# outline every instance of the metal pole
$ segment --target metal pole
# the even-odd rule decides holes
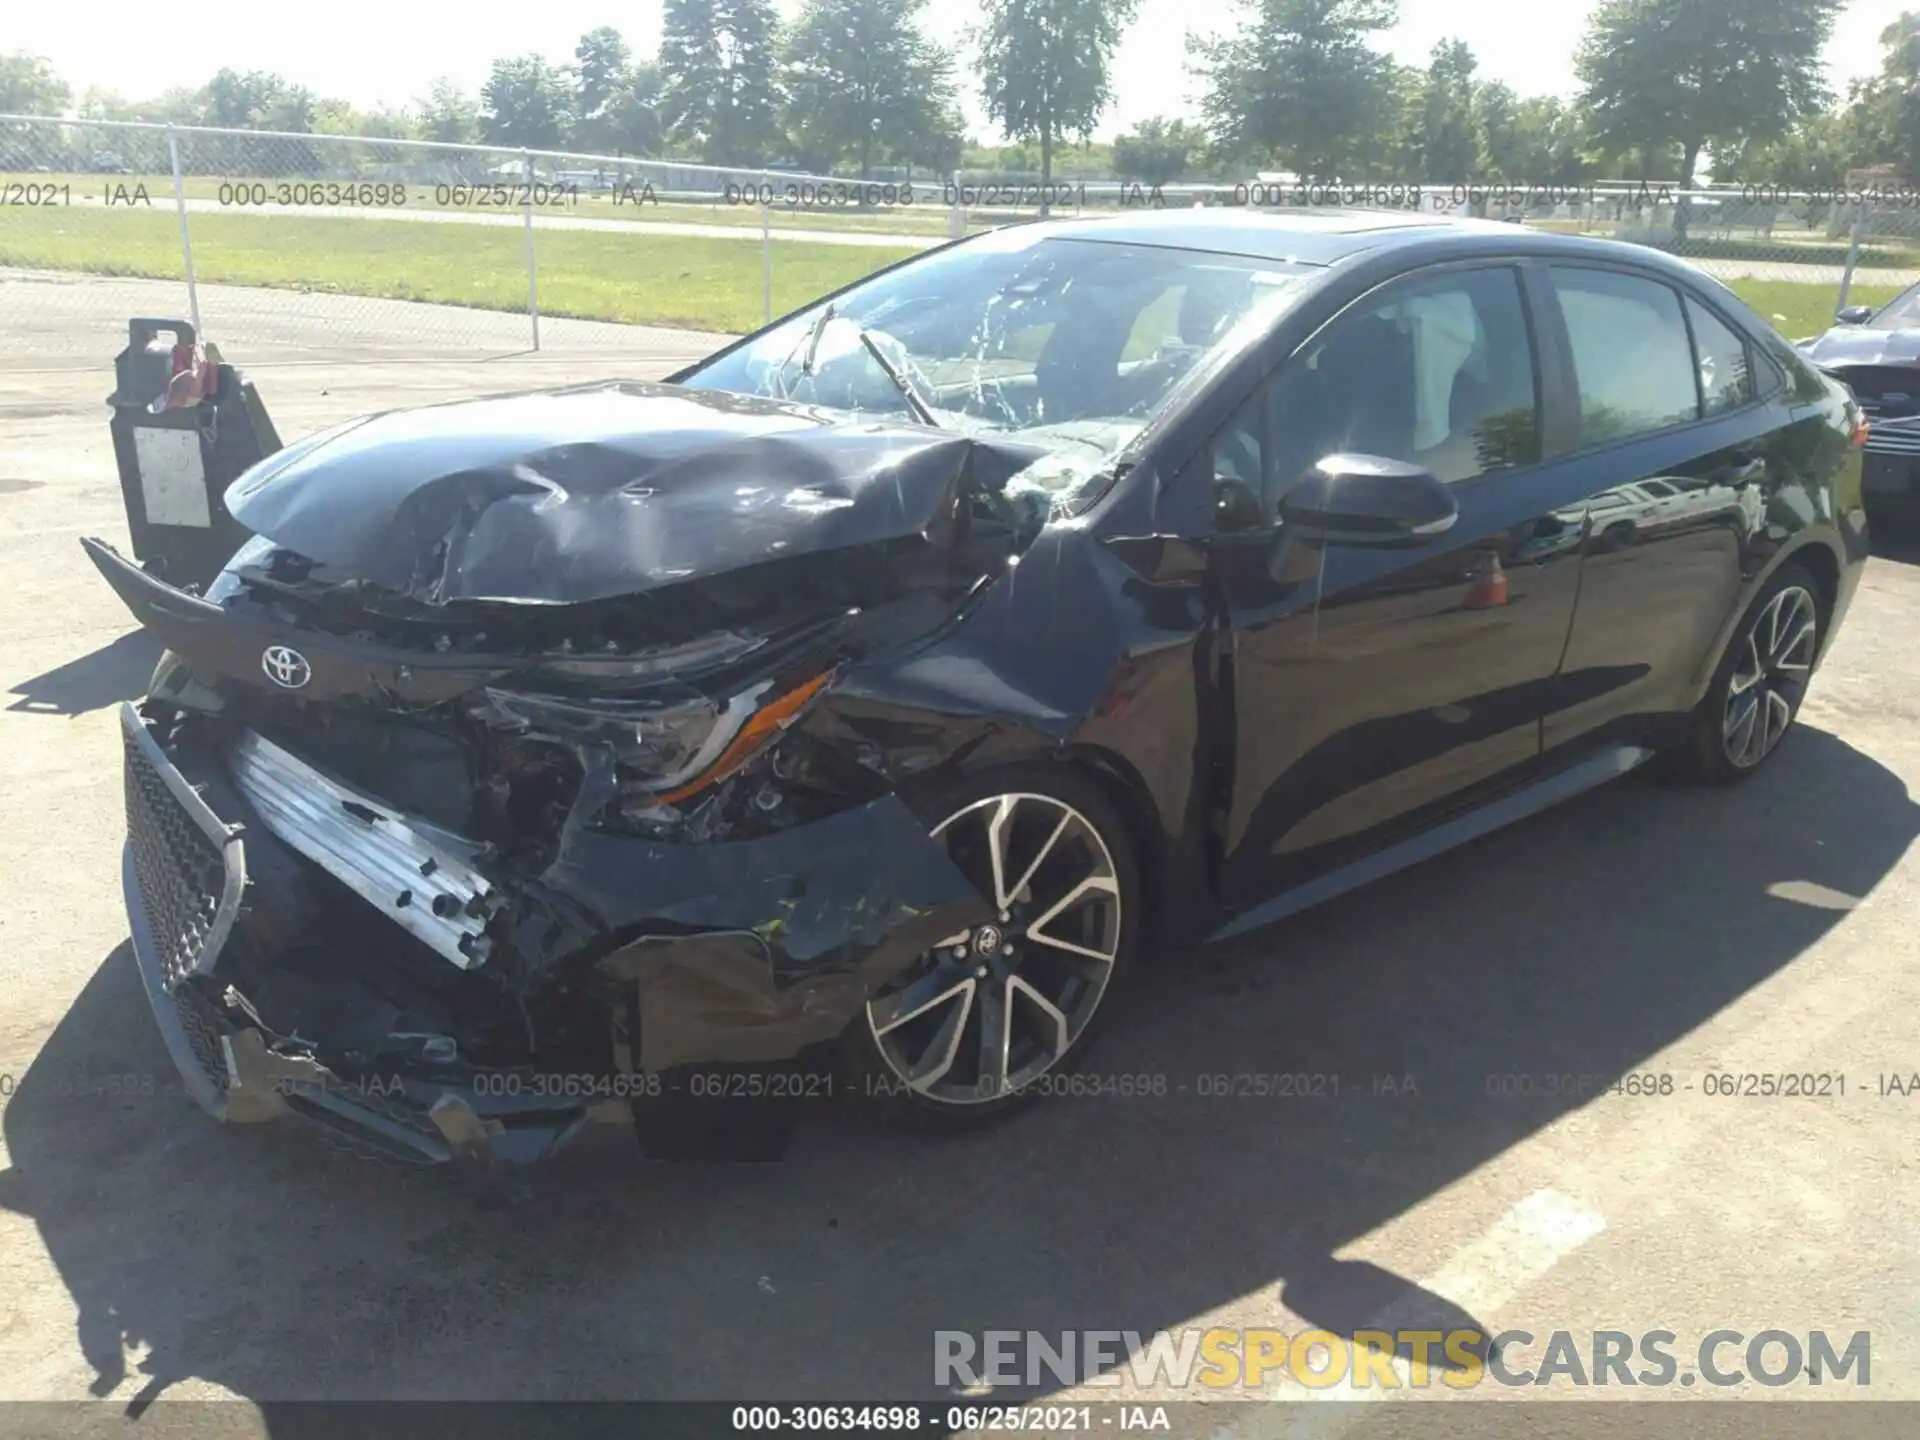
[[[197,282],[190,237],[182,168],[176,134],[173,127],[168,125],[168,141],[176,206],[183,256],[191,322],[197,338],[204,341],[197,291]]]
[[[762,235],[763,323],[771,323],[773,316],[772,285],[772,253],[770,211],[770,200],[773,182],[771,175],[762,175],[761,211]]]
[[[528,281],[528,302],[531,327],[532,350],[540,351],[540,338],[535,239],[533,221],[533,192],[535,174],[531,155],[524,148],[522,152],[527,186],[524,209],[525,258]]]
[[[1857,262],[1865,213],[1865,203],[1857,201],[1848,251],[1835,305],[1835,314],[1847,307],[1850,289]]]

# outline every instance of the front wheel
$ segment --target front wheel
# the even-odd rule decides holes
[[[857,1095],[885,1122],[917,1128],[961,1128],[995,1119],[1044,1092],[1080,1065],[1117,979],[1127,969],[1140,922],[1136,860],[1122,819],[1096,782],[1061,765],[1021,766],[971,778],[938,798],[932,835],[995,908],[993,918],[938,942],[874,995],[848,1037]]]
[[[1774,753],[1790,727],[1805,696],[1820,645],[1822,618],[1815,582],[1804,566],[1790,562],[1777,573],[1753,604],[1735,636],[1697,715],[1684,769],[1694,778],[1716,784],[1748,778]]]

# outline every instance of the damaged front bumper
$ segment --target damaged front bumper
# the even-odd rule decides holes
[[[245,821],[223,819],[162,749],[135,704],[122,706],[128,838],[123,857],[122,878],[135,960],[164,1042],[190,1095],[209,1113],[226,1122],[251,1123],[291,1115],[314,1122],[365,1152],[418,1163],[436,1163],[472,1150],[505,1160],[537,1160],[575,1132],[589,1117],[582,1106],[555,1113],[550,1106],[487,1093],[470,1079],[440,1080],[400,1073],[343,1077],[307,1055],[283,1052],[261,1027],[245,1023],[245,1000],[222,982],[221,963],[251,899]]]
[[[358,1152],[425,1165],[470,1156],[518,1163],[543,1158],[596,1120],[629,1123],[652,1154],[702,1153],[697,1136],[725,1134],[741,1120],[739,1102],[830,1093],[830,1087],[742,1085],[717,1078],[809,1065],[859,1017],[867,998],[937,940],[984,919],[987,905],[903,801],[894,795],[752,842],[671,845],[570,830],[548,869],[534,880],[490,873],[477,848],[376,803],[249,731],[225,737],[225,744],[181,746],[132,703],[122,708],[128,836],[122,872],[134,954],[163,1038],[190,1094],[212,1115],[237,1124],[297,1116]],[[481,967],[503,968],[578,997],[603,1025],[597,1043],[534,1044],[514,1063],[478,1064],[443,1035],[347,1065],[329,1060],[327,1024],[379,1030],[375,997],[354,987],[345,964],[333,989],[328,955],[307,962],[326,990],[312,1025],[288,1026],[251,986],[276,969],[280,948],[329,905],[362,923],[381,915],[412,960],[465,982]],[[746,1130],[764,1142],[763,1103]]]

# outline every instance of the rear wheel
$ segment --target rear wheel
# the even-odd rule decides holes
[[[1792,562],[1781,569],[1756,600],[1743,620],[1696,717],[1684,769],[1693,778],[1718,784],[1736,781],[1755,773],[1776,750],[1796,716],[1805,695],[1819,649],[1823,621],[1814,578],[1803,566]]]
[[[995,907],[991,919],[941,941],[876,993],[854,1025],[849,1047],[858,1094],[888,1123],[924,1128],[957,1128],[990,1121],[1044,1092],[1081,1064],[1117,979],[1127,967],[1139,923],[1136,861],[1122,820],[1099,786],[1079,773],[1056,766],[1025,766],[972,778],[939,798],[933,836]]]

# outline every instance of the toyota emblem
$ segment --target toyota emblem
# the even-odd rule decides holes
[[[262,669],[269,679],[282,688],[299,689],[309,683],[312,674],[310,664],[304,656],[290,647],[277,645],[266,648],[261,657]]]

